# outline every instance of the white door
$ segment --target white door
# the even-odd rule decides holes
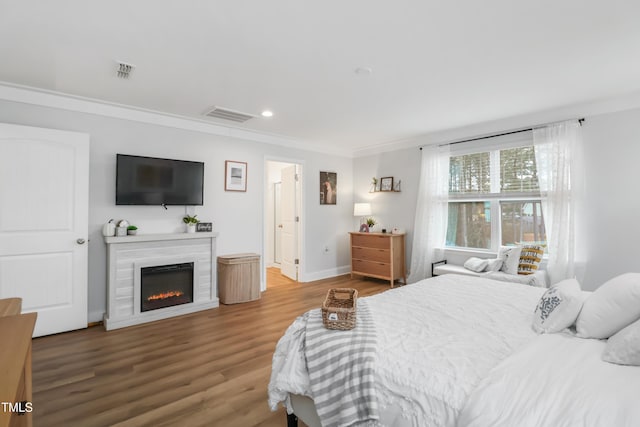
[[[281,263],[281,243],[282,229],[283,227],[281,219],[281,183],[274,183],[274,263],[279,264]]]
[[[298,218],[296,194],[296,164],[282,169],[281,174],[281,222],[282,226],[281,235],[281,273],[290,278],[297,281],[298,277]]]
[[[89,135],[78,133],[5,124],[0,124],[0,298],[21,297],[23,312],[38,312],[34,337],[87,327],[88,190],[89,170]]]

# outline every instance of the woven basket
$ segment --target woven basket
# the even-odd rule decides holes
[[[340,330],[349,330],[354,328],[356,324],[356,302],[358,293],[356,289],[348,288],[333,288],[328,291],[326,298],[322,305],[322,316],[323,324],[327,329]]]

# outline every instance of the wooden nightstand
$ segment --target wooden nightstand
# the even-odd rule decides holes
[[[395,280],[402,278],[406,285],[405,250],[405,234],[371,233],[350,232],[351,248],[351,277],[358,275],[382,279],[389,280],[392,288]]]

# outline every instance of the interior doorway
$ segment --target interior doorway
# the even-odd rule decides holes
[[[298,281],[301,267],[303,263],[302,256],[302,217],[301,212],[302,202],[302,164],[294,161],[267,160],[265,164],[266,177],[265,202],[265,266],[267,270],[265,275],[267,287],[292,281]]]

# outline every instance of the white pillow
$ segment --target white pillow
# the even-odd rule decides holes
[[[518,246],[502,246],[499,251],[497,258],[503,261],[503,265],[501,266],[501,270],[508,274],[517,275],[520,256],[522,248]]]
[[[614,335],[610,337],[608,341],[602,356],[603,361],[624,365],[629,365],[640,366],[640,320],[637,320]]]
[[[535,309],[532,326],[535,331],[539,333],[554,333],[559,332],[573,325],[575,322],[586,298],[582,293],[579,282],[575,279],[565,279],[544,293]]]
[[[640,273],[627,273],[613,278],[606,282],[593,292],[591,296],[586,300],[576,323],[577,335],[582,338],[594,338],[601,339],[608,338],[640,318]]]
[[[488,260],[475,257],[470,257],[464,264],[465,268],[475,272],[480,272],[484,271],[488,264]]]
[[[503,264],[503,260],[499,259],[495,258],[497,259],[492,259],[488,260],[488,263],[484,271],[493,272],[499,271],[501,268]]]

